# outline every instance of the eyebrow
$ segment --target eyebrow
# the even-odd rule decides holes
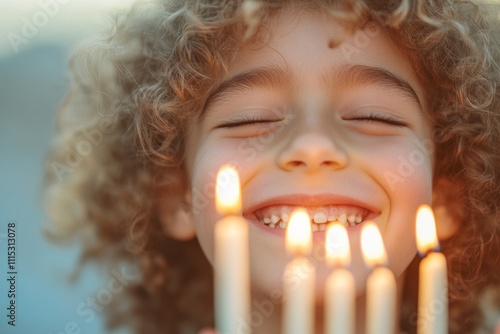
[[[417,94],[409,82],[389,71],[382,68],[363,65],[343,65],[341,66],[335,66],[323,76],[323,80],[326,85],[332,89],[340,84],[343,87],[357,87],[369,85],[376,85],[381,86],[390,90],[398,91],[402,93],[404,97],[409,98],[411,102],[415,103],[422,113],[423,108],[422,104]]]
[[[236,75],[225,80],[214,89],[209,95],[205,101],[204,107],[202,113],[213,104],[235,93],[242,92],[257,88],[288,87],[292,86],[292,77],[291,73],[283,68],[275,66],[268,67],[262,67],[253,69],[249,71],[237,74]]]
[[[369,85],[376,85],[384,87],[390,90],[398,91],[415,103],[421,112],[423,111],[421,102],[413,87],[404,79],[389,71],[382,68],[356,64],[357,65],[345,64],[343,65],[336,65],[324,74],[322,80],[326,87],[333,90],[340,86],[344,88],[349,87],[357,87]],[[205,112],[211,105],[224,99],[236,93],[247,91],[258,88],[274,88],[278,87],[286,89],[291,89],[294,85],[293,76],[291,72],[285,68],[277,66],[266,66],[257,68],[241,73],[235,75],[223,81],[210,93],[205,102],[200,118],[202,118]]]

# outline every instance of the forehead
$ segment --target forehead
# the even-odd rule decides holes
[[[255,37],[240,50],[238,61],[245,62],[245,56],[254,55],[266,47],[273,48],[277,51],[286,51],[291,49],[295,52],[299,50],[296,56],[313,56],[319,51],[326,49],[341,49],[346,61],[350,61],[362,55],[365,48],[370,52],[375,48],[379,48],[378,52],[383,53],[387,56],[396,54],[409,65],[406,55],[398,51],[392,42],[386,29],[375,21],[359,22],[359,29],[353,33],[340,24],[339,20],[317,9],[302,9],[295,6],[288,6],[272,14],[269,19],[261,24]]]
[[[220,97],[216,90],[227,92],[231,85],[244,89],[248,87],[246,83],[269,87],[278,86],[292,89],[297,91],[344,90],[348,89],[352,83],[365,83],[374,84],[376,80],[383,86],[398,88],[425,109],[425,97],[424,90],[408,58],[396,48],[385,29],[372,22],[350,35],[343,26],[330,17],[315,11],[298,11],[291,8],[285,8],[263,25],[254,40],[240,49],[235,62],[231,65],[212,96]],[[332,40],[344,41],[335,47],[330,46]]]

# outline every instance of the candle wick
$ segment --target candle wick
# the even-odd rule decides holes
[[[436,247],[428,249],[424,252],[418,251],[418,253],[421,258],[425,258],[427,256],[432,253],[438,253],[442,250],[441,249],[440,245],[437,245]]]
[[[383,268],[388,268],[387,263],[378,262],[374,264],[371,269],[371,272],[375,271],[376,269]]]

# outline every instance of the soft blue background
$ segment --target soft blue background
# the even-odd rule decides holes
[[[30,19],[41,10],[40,2],[47,3],[54,0],[26,1],[12,1],[0,0],[0,198],[0,334],[53,334],[66,333],[65,326],[74,320],[80,330],[72,333],[105,334],[103,315],[98,312],[96,318],[87,323],[85,317],[78,314],[76,310],[78,305],[107,287],[109,282],[110,268],[100,268],[88,267],[76,283],[69,283],[68,278],[74,268],[78,254],[77,246],[62,247],[53,245],[45,239],[41,232],[45,222],[40,203],[40,190],[43,161],[53,133],[55,113],[62,98],[68,87],[67,59],[74,42],[90,31],[89,25],[101,16],[102,4],[93,8],[93,1],[74,0],[58,7],[57,12],[28,42],[19,46],[17,52],[9,47],[8,32],[21,33],[24,18]],[[7,326],[7,259],[5,235],[8,221],[17,222],[17,312],[16,327]],[[86,2],[86,11],[81,11]]]

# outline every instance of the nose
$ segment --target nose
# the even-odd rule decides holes
[[[344,148],[341,147],[333,137],[323,133],[319,130],[318,132],[311,132],[303,133],[291,139],[287,146],[282,150],[278,156],[278,163],[281,169],[288,171],[300,170],[311,173],[322,169],[333,170],[342,169],[348,162],[348,155]]]

